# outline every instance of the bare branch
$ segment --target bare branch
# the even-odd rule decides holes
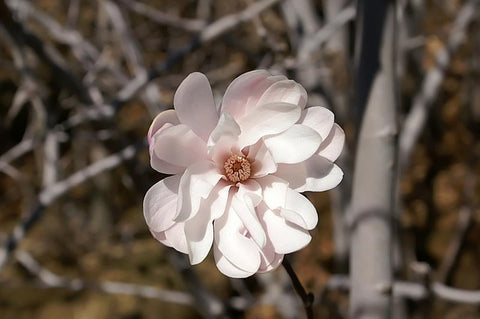
[[[40,192],[38,198],[40,204],[21,222],[15,226],[13,231],[4,245],[0,250],[0,270],[4,267],[11,254],[25,237],[27,233],[36,222],[42,215],[46,207],[59,197],[66,193],[74,187],[99,174],[116,167],[126,160],[133,158],[138,151],[146,145],[142,143],[140,146],[129,146],[118,153],[114,154],[96,162],[85,168],[73,174],[64,180],[57,182]]]
[[[464,41],[466,33],[466,29],[477,13],[480,5],[479,0],[468,0],[462,7],[458,13],[449,35],[448,41],[446,47],[438,52],[436,56],[436,65],[430,69],[424,78],[420,90],[413,100],[413,104],[410,111],[405,120],[399,142],[400,151],[399,154],[399,164],[401,172],[405,171],[409,163],[412,153],[427,120],[428,113],[438,95],[439,90],[445,76],[445,73],[453,54]]]

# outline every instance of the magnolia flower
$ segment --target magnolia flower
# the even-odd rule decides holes
[[[153,185],[144,196],[144,217],[151,232],[158,241],[188,255],[191,264],[197,264],[205,259],[212,247],[217,267],[226,276],[238,278],[247,277],[257,272],[267,272],[277,267],[282,261],[284,255],[299,250],[308,244],[311,239],[308,231],[316,226],[318,218],[315,208],[300,192],[329,190],[339,184],[343,176],[341,169],[333,163],[339,157],[344,141],[344,132],[334,121],[334,114],[322,106],[305,108],[308,94],[301,85],[282,76],[271,76],[267,71],[257,70],[240,75],[227,88],[220,107],[216,108],[209,82],[202,73],[191,73],[179,86],[174,97],[174,110],[163,111],[154,120],[148,132],[148,137],[151,166],[159,172],[172,175]]]

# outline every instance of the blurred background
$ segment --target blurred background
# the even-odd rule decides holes
[[[338,0],[33,0],[0,0],[0,319],[46,318],[303,318],[302,306],[283,268],[243,280],[228,279],[218,272],[211,255],[199,266],[189,267],[187,259],[154,241],[145,224],[141,205],[146,190],[163,176],[150,168],[144,137],[155,114],[172,107],[173,94],[181,81],[191,72],[199,71],[207,74],[218,102],[228,84],[239,74],[258,68],[285,75],[303,84],[309,94],[309,105],[320,105],[333,109],[337,121],[345,130],[348,141],[339,164],[345,171],[345,179],[337,189],[324,193],[307,194],[320,214],[311,245],[289,257],[303,285],[315,295],[314,309],[318,318],[347,318],[348,310],[349,213],[356,142],[362,113],[355,107],[363,74],[359,72],[358,48],[359,38],[360,13],[354,1]],[[396,224],[395,278],[425,286],[427,293],[404,299],[404,318],[480,318],[480,303],[454,302],[427,292],[430,281],[465,290],[480,290],[480,160],[480,26],[478,1],[442,0],[398,0],[397,5],[397,84],[401,133],[416,103],[426,114],[418,140],[401,156],[400,197]]]

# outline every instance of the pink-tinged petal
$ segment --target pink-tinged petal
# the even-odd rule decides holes
[[[319,192],[329,190],[337,186],[341,181],[343,177],[343,172],[339,167],[324,157],[318,155],[314,155],[304,162],[296,164],[279,164],[277,171],[274,175],[284,180],[288,181],[290,188],[291,188],[298,192],[313,191]]]
[[[328,160],[318,155],[314,155],[306,161],[304,163],[306,171],[306,177],[304,185],[303,185],[294,189],[299,192],[310,191],[315,191],[317,192],[329,190],[337,186],[341,181],[343,177],[343,172],[339,167]]]
[[[194,164],[188,167],[182,176],[180,182],[178,195],[179,196],[175,221],[180,222],[185,221],[193,217],[198,211],[201,200],[207,198],[222,176],[217,170],[213,162],[203,161]]]
[[[282,217],[278,215],[267,207],[261,204],[259,207],[259,217],[262,224],[277,254],[288,254],[303,248],[311,241],[311,237],[306,230],[294,224],[288,222]]]
[[[165,231],[159,232],[151,231],[152,235],[160,242],[165,245],[173,248],[183,253],[188,253],[188,249],[186,243],[185,235],[184,230],[184,223],[177,223]]]
[[[272,270],[278,267],[281,263],[283,259],[284,255],[282,254],[277,254],[270,240],[268,240],[267,243],[264,248],[260,251],[261,259],[261,264],[258,271],[260,273],[267,272]]]
[[[212,221],[207,221],[206,225],[196,225],[197,222],[202,223],[206,222],[203,220],[198,221],[200,215],[205,219],[205,217],[200,213],[190,220],[186,222],[185,230],[187,239],[187,243],[189,259],[191,265],[195,265],[200,263],[205,259],[209,252],[213,242],[213,226]],[[197,238],[190,238],[195,237]]]
[[[266,236],[264,231],[260,223],[256,214],[255,208],[252,200],[248,193],[241,197],[237,196],[240,194],[236,193],[232,198],[231,207],[233,211],[238,217],[241,221],[243,225],[255,243],[260,247],[264,247],[266,243]]]
[[[211,157],[215,163],[222,167],[225,161],[232,153],[232,151],[241,152],[237,146],[237,141],[241,131],[239,126],[233,118],[228,114],[222,114],[217,125],[210,135],[209,140],[207,144],[208,153]]]
[[[180,180],[180,176],[174,175],[175,176],[170,176],[153,185],[147,192],[143,201],[143,215],[147,224],[149,229],[156,232],[161,232],[171,227],[174,223],[173,219],[177,211],[178,187]]]
[[[158,114],[152,122],[147,134],[148,142],[150,145],[151,143],[154,135],[166,124],[176,125],[180,123],[176,114],[176,111],[172,109],[161,112],[161,113]]]
[[[295,164],[278,164],[277,170],[274,175],[281,179],[286,181],[292,189],[296,189],[305,185],[307,173],[306,168],[304,163],[299,163]]]
[[[161,131],[154,136],[154,154],[160,159],[175,166],[186,167],[196,162],[207,159],[206,143],[195,134],[192,131],[187,125],[180,124]]]
[[[223,215],[227,203],[229,190],[231,186],[225,183],[219,183],[212,191],[208,198],[202,201],[200,205],[199,212],[191,219],[185,222],[185,231],[190,262],[193,265],[200,263],[205,259],[209,252],[213,242],[213,220]]]
[[[251,164],[251,178],[258,178],[273,173],[277,170],[277,165],[274,160],[272,155],[263,142],[263,140],[259,140],[257,143],[249,147],[248,153],[247,157]]]
[[[280,215],[289,221],[305,229],[310,230],[314,228],[317,224],[318,220],[318,216],[315,208],[311,202],[301,194],[289,188],[287,192],[285,207],[284,209],[280,209]]]
[[[307,93],[303,87],[303,86],[292,80],[283,80],[275,83],[270,86],[263,94],[257,103],[259,105],[276,102],[283,102],[297,105],[303,108],[305,107],[308,97]]]
[[[178,251],[179,251],[186,254],[188,253],[188,247],[186,242],[186,238],[184,228],[184,223],[176,223],[170,228],[164,232],[166,240],[169,244],[172,247]]]
[[[184,172],[185,171],[185,167],[178,166],[173,164],[171,164],[158,158],[153,152],[150,157],[150,164],[152,168],[161,173],[168,174],[180,174]]]
[[[309,158],[317,151],[322,139],[316,131],[304,125],[295,124],[285,131],[281,133],[263,138],[265,144],[272,155],[276,163],[299,163]]]
[[[317,154],[333,162],[339,157],[342,151],[344,145],[345,137],[344,131],[335,123],[330,133],[327,137],[321,144],[317,152]]]
[[[174,223],[173,219],[176,214],[179,184],[181,176],[175,175],[166,178],[152,186],[147,192],[144,199],[143,204],[144,217],[150,230],[157,232],[161,232],[171,227]]]
[[[271,76],[266,70],[257,70],[245,73],[233,80],[226,90],[222,103],[221,109],[222,113],[228,113],[237,119],[244,115],[251,107],[255,106],[262,95],[272,84],[278,81],[286,79],[284,76]]]
[[[263,200],[270,209],[274,209],[278,208],[285,207],[286,196],[288,188],[288,183],[285,181],[275,176],[271,175],[266,176],[255,180],[262,186]]]
[[[253,203],[253,206],[256,207],[262,200],[262,189],[259,183],[253,179],[249,179],[245,181],[237,184],[238,188],[237,194],[236,194],[239,198],[243,198],[243,197],[248,195],[251,199]]]
[[[230,209],[220,218],[214,221],[215,242],[219,250],[228,261],[245,272],[251,273],[255,273],[258,269],[260,265],[260,255],[258,251],[258,247],[252,239],[245,236],[245,229],[242,222],[230,206]]]
[[[227,137],[232,140],[235,141],[238,137],[240,135],[241,131],[240,127],[232,116],[226,113],[222,113],[219,120],[217,125],[211,133],[207,144],[209,147],[214,145],[220,140]]]
[[[198,72],[190,74],[179,86],[174,97],[174,105],[180,122],[190,127],[194,133],[200,137],[206,142],[210,134],[217,124],[218,117],[210,85],[206,76]]]
[[[303,111],[298,123],[299,124],[305,125],[315,130],[319,133],[323,140],[325,140],[330,132],[334,123],[334,114],[329,110],[323,107],[316,106],[318,107],[311,107],[307,108]]]
[[[255,144],[263,136],[280,133],[284,131],[294,124],[300,116],[300,107],[296,105],[280,102],[278,103],[274,103],[266,104],[252,108],[246,115],[237,121],[242,131],[242,132],[239,138],[239,145],[242,147]]]
[[[220,251],[216,245],[214,245],[214,255],[217,267],[220,271],[221,272],[225,275],[232,278],[245,278],[250,276],[254,274],[256,271],[245,271],[237,267],[226,258]]]

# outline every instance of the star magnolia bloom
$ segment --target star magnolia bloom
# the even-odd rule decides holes
[[[305,108],[308,95],[301,85],[282,76],[272,76],[266,71],[258,70],[243,74],[234,80],[226,90],[220,109],[216,108],[209,82],[202,73],[191,73],[179,86],[174,97],[174,110],[163,111],[154,120],[148,132],[151,166],[160,173],[173,174],[152,186],[144,197],[144,217],[151,232],[158,241],[188,255],[192,264],[197,264],[204,260],[212,246],[217,267],[225,275],[238,278],[247,277],[257,272],[271,271],[280,264],[284,255],[299,250],[308,244],[311,239],[308,231],[316,226],[318,218],[315,208],[300,192],[329,190],[337,185],[343,177],[341,169],[333,163],[339,156],[344,144],[344,132],[334,121],[334,114],[322,106]]]

